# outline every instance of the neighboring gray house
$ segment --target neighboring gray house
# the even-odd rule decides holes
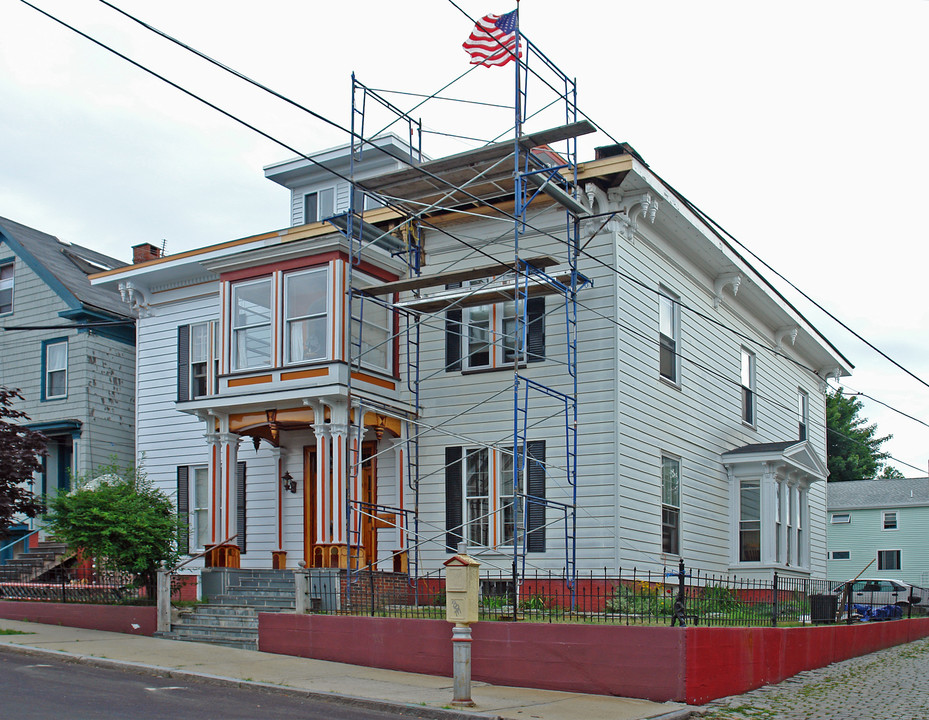
[[[126,264],[0,216],[0,385],[20,389],[25,399],[17,406],[32,419],[26,424],[49,437],[48,450],[35,491],[50,494],[69,485],[70,476],[87,472],[115,458],[124,465],[134,460],[135,323],[117,292],[91,286],[87,275]]]
[[[929,587],[929,553],[926,546],[929,533],[929,477],[828,483],[828,579],[840,581],[852,578],[864,571],[864,576],[893,578],[924,587]]]

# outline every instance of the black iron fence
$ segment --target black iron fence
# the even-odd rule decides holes
[[[0,582],[0,599],[57,602],[107,604],[145,603],[149,597],[149,592],[132,573],[104,570],[92,567],[76,567],[68,568],[58,567],[46,573],[36,580],[27,582]]]
[[[929,590],[911,586],[894,589],[892,581],[857,581],[854,585],[774,573],[767,579],[743,578],[692,571],[682,565],[662,572],[581,572],[573,582],[553,573],[530,573],[515,582],[511,575],[481,573],[479,609],[480,619],[559,623],[601,623],[636,625],[787,626],[896,619],[924,614],[929,610]],[[340,597],[315,598],[311,605],[321,612],[420,618],[444,618],[446,599],[444,577],[425,577],[409,583],[372,582],[380,573],[360,573],[349,586],[343,581]]]

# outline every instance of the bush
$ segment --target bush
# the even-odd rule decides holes
[[[177,541],[179,534],[179,522],[172,502],[166,494],[152,486],[142,471],[132,466],[123,468],[115,465],[100,467],[93,477],[76,477],[69,493],[59,493],[51,502],[47,524],[49,531],[71,547],[95,558],[100,566],[136,575],[136,585],[147,587],[150,597],[154,597],[156,572],[162,563],[173,564],[177,559]]]

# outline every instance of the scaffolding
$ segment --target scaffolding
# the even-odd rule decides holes
[[[596,130],[587,120],[578,121],[576,84],[517,29],[516,34],[520,57],[515,58],[512,138],[428,162],[422,156],[422,123],[352,76],[352,127],[351,204],[348,212],[328,220],[347,238],[352,252],[348,295],[350,368],[360,368],[366,349],[363,329],[365,309],[377,304],[395,316],[405,345],[405,384],[409,410],[400,416],[404,430],[401,441],[407,485],[413,494],[412,508],[388,507],[357,498],[347,503],[347,526],[350,530],[349,564],[349,594],[353,575],[364,568],[361,529],[363,516],[374,514],[395,516],[408,557],[409,582],[415,586],[420,566],[420,436],[429,430],[421,421],[421,342],[424,317],[502,301],[502,297],[514,304],[512,419],[513,497],[512,565],[514,592],[526,571],[526,556],[532,542],[529,519],[543,517],[550,507],[564,525],[564,570],[573,593],[577,569],[577,293],[591,282],[578,271],[580,218],[589,212],[578,198],[577,137]],[[423,275],[423,232],[439,214],[500,207],[509,197],[513,210],[503,212],[512,222],[512,260]],[[567,345],[566,382],[562,390],[529,377],[528,360],[537,349],[530,346],[531,301],[536,296],[556,296],[563,302]],[[552,473],[544,457],[533,457],[529,439],[531,410],[540,397],[556,404],[563,419],[564,480],[569,502],[560,502],[521,484],[530,464],[547,479]],[[564,255],[525,258],[522,239],[531,227],[526,213],[542,196],[564,208]],[[374,145],[371,140],[398,121],[407,125],[410,155],[407,169],[362,179],[355,177],[355,163]],[[538,132],[524,133],[528,115],[530,64],[540,66],[545,75],[532,73],[554,92],[564,111],[562,125]],[[367,245],[375,245],[406,261],[407,278],[363,288],[354,275]],[[400,223],[386,230],[364,222],[365,197],[374,198],[402,214]],[[349,399],[358,433],[363,432],[364,411],[397,412],[354,397],[349,379]],[[365,129],[371,102],[394,117],[388,126],[366,136]],[[364,463],[359,436],[351,446],[348,463],[349,488],[355,486]],[[563,142],[565,150],[554,151],[550,146]],[[567,266],[567,271],[551,272],[553,266]],[[367,568],[377,564],[377,558],[367,558]],[[450,529],[463,538],[465,532],[459,527]]]

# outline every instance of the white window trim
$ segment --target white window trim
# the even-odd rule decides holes
[[[798,439],[802,441],[809,439],[810,430],[809,421],[809,394],[805,391],[799,388],[798,393]],[[803,428],[803,432],[799,433],[801,427]]]
[[[324,361],[330,359],[332,355],[331,343],[330,320],[332,314],[329,272],[328,265],[287,272],[283,278],[283,315],[281,322],[284,347],[283,351],[284,365],[296,365]],[[303,316],[290,317],[290,312],[288,298],[288,285],[291,280],[298,277],[313,274],[322,274],[325,291],[326,304],[324,312]],[[290,356],[291,340],[291,323],[304,320],[317,319],[321,317],[326,320],[324,347],[321,355],[303,359],[292,360]],[[276,320],[272,317],[272,325],[276,324]]]
[[[898,549],[878,549],[875,556],[877,561],[878,571],[902,571],[902,549],[896,548]],[[880,558],[882,553],[897,553],[898,564],[896,568],[885,568],[881,567],[881,562]]]
[[[663,554],[670,555],[677,557],[681,555],[683,542],[682,533],[682,462],[680,457],[662,452],[660,468],[661,490],[661,550]],[[675,510],[677,514],[676,532],[677,546],[676,551],[664,550],[664,512],[666,508]],[[676,464],[677,476],[677,505],[667,502],[664,493],[664,474],[665,460]]]
[[[895,510],[891,511],[882,511],[881,522],[881,527],[882,531],[896,531],[899,527],[899,512]],[[887,519],[888,515],[894,515],[894,527],[887,527]]]
[[[743,346],[740,350],[740,378],[741,402],[741,418],[743,426],[757,428],[758,420],[757,379],[757,361],[755,353]],[[751,412],[751,420],[746,418],[749,408]],[[748,376],[748,385],[745,384],[746,369]],[[746,368],[746,358],[749,363]],[[747,397],[746,390],[750,393]]]
[[[210,502],[211,502],[209,465],[205,465],[189,466],[189,508],[188,513],[190,520],[190,527],[189,536],[194,540],[193,544],[196,550],[204,550],[206,545],[210,544],[211,522]],[[206,474],[206,503],[201,506],[196,488],[197,472],[203,470]],[[200,529],[198,512],[205,512],[207,542],[202,545],[199,541]]]
[[[829,554],[829,559],[832,560],[839,561],[850,560],[851,556],[850,551],[846,550],[841,551],[831,551]],[[835,556],[840,553],[845,554],[845,557],[837,557]]]
[[[830,524],[847,524],[851,523],[851,517],[850,513],[832,513],[830,517]]]
[[[463,372],[513,367],[513,358],[506,358],[507,350],[507,335],[505,328],[507,318],[511,317],[514,333],[516,329],[514,300],[505,300],[498,303],[472,307],[463,308],[462,317],[461,340],[461,360]],[[486,308],[488,314],[487,329],[488,336],[487,353],[488,357],[486,365],[474,362],[470,346],[471,314],[475,311]],[[526,361],[525,353],[528,348],[523,348],[523,355],[518,362],[522,367]],[[508,306],[513,307],[514,311],[512,316],[507,315],[506,310]],[[512,346],[515,349],[519,339],[512,337]]]
[[[381,365],[371,361],[372,353],[365,353],[361,358],[360,363],[362,367],[380,372],[391,376],[394,370],[396,337],[397,333],[395,327],[395,313],[374,300],[363,300],[358,299],[352,301],[352,340],[355,341],[354,332],[358,319],[356,313],[362,302],[368,303],[369,307],[383,312],[386,308],[387,318],[387,326],[382,326],[365,319],[371,315],[365,310],[363,323],[364,327],[372,327],[386,331],[387,339],[382,344],[385,348],[386,365]],[[354,281],[356,286],[360,288],[376,284],[380,281],[373,277],[356,271]],[[364,341],[364,328],[363,326],[361,340]]]
[[[188,351],[189,395],[190,399],[197,399],[215,394],[216,384],[219,371],[218,365],[219,361],[218,343],[219,339],[219,323],[215,320],[196,323],[192,323],[188,330],[190,338]],[[207,326],[207,355],[206,360],[194,359],[194,328]],[[195,363],[206,363],[206,372],[205,376],[206,391],[203,395],[195,392],[196,384],[194,370]]]
[[[275,353],[274,348],[273,333],[275,322],[275,287],[274,278],[270,275],[232,283],[230,290],[230,347],[231,367],[233,372],[265,368],[273,366]],[[259,324],[239,326],[235,325],[237,292],[239,288],[266,283],[269,287],[269,295],[270,305],[268,322]],[[238,355],[237,331],[250,328],[258,328],[268,326],[268,363],[248,366],[241,364]]]

